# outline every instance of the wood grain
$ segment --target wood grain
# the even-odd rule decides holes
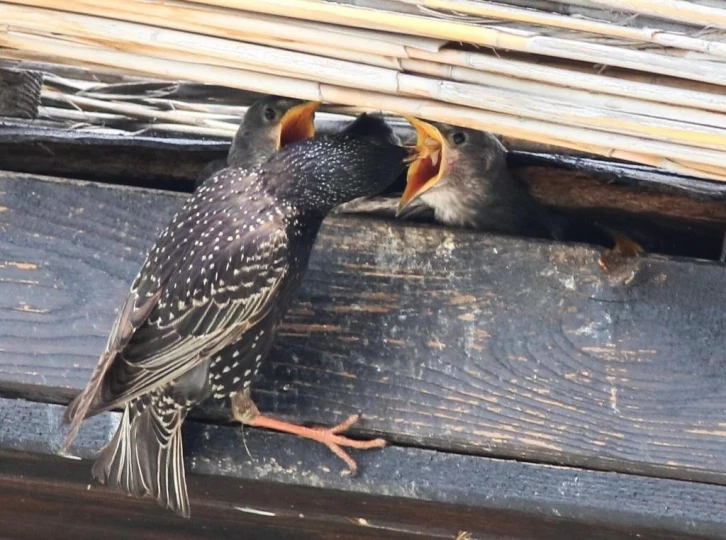
[[[616,185],[606,179],[598,179],[585,172],[571,170],[567,175],[557,168],[541,167],[524,167],[518,171],[527,181],[533,194],[541,203],[566,209],[585,210],[616,208],[621,211],[636,214],[648,214],[653,217],[666,215],[679,219],[688,219],[723,225],[726,221],[726,205],[723,200],[698,200],[694,198],[687,198],[677,192],[639,192],[625,185]]]
[[[724,369],[722,306],[726,303],[723,268],[716,264],[645,257],[630,284],[612,283],[597,266],[598,252],[589,248],[362,219],[338,218],[325,221],[300,298],[290,313],[273,354],[254,388],[260,409],[300,421],[330,423],[361,410],[365,415],[360,429],[367,434],[381,434],[396,443],[468,453],[726,483],[726,373]],[[90,184],[47,181],[7,175],[0,180],[0,389],[6,393],[66,402],[84,386],[104,344],[117,309],[158,230],[181,204],[180,196]]]
[[[192,138],[181,136],[159,135],[150,130],[141,135],[104,134],[68,129],[63,124],[57,123],[55,128],[50,126],[39,127],[38,122],[28,123],[15,122],[0,129],[0,169],[5,170],[127,185],[191,192],[198,176],[210,162],[220,159],[226,159],[230,144],[230,140]],[[325,120],[316,122],[317,133],[329,133],[339,131],[347,122]],[[128,130],[134,130],[133,125],[128,125]]]
[[[29,124],[18,124],[0,129],[0,169],[138,186],[154,187],[176,191],[191,191],[195,179],[209,162],[226,157],[230,141],[155,136],[151,133],[126,136],[88,133],[64,129],[40,128],[36,122]],[[719,228],[722,232],[726,223],[726,212],[722,203],[726,198],[726,186],[722,183],[679,176],[650,167],[599,159],[590,159],[565,155],[524,152],[511,152],[508,160],[512,168],[532,187],[537,198],[544,203],[571,211],[583,210],[589,212],[600,209],[636,215],[645,214],[649,219],[676,220],[675,227],[680,229],[690,225],[692,236],[694,227]],[[319,134],[340,130],[344,122],[328,120],[316,122]],[[402,138],[411,133],[410,129],[395,122],[396,131]],[[404,179],[391,188],[402,192]],[[664,234],[668,230],[661,227],[658,231]]]
[[[380,451],[358,453],[362,473],[354,478],[340,476],[340,465],[327,449],[295,437],[257,430],[187,422],[184,432],[193,519],[184,521],[157,507],[152,501],[133,499],[108,490],[90,480],[90,462],[54,458],[60,443],[58,425],[63,408],[55,405],[0,398],[0,526],[6,536],[31,539],[52,531],[52,538],[138,538],[174,538],[183,532],[185,538],[243,537],[248,538],[340,538],[361,539],[456,538],[461,531],[471,532],[471,538],[490,540],[530,540],[586,538],[596,540],[726,538],[726,487],[450,454],[413,448],[389,447]],[[106,441],[118,421],[118,413],[99,416],[86,423],[72,452],[87,459]]]
[[[34,119],[37,115],[43,81],[43,76],[42,72],[0,68],[0,117]]]
[[[17,126],[0,130],[0,169],[35,174],[50,174],[55,176],[127,185],[144,186],[152,185],[160,188],[192,192],[195,178],[209,162],[226,156],[229,144],[222,141],[207,141],[171,138],[164,139],[146,136],[118,136],[91,134],[75,131]]]

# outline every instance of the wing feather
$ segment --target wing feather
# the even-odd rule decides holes
[[[65,419],[73,423],[66,442],[70,443],[83,419],[126,402],[174,379],[196,366],[208,356],[237,340],[245,331],[268,313],[283,288],[289,270],[287,229],[282,214],[262,189],[255,190],[257,175],[236,169],[223,169],[215,178],[197,190],[162,233],[147,258],[115,322],[106,347],[87,387],[67,409]]]
[[[122,362],[116,362],[109,373],[109,383],[103,388],[110,390],[102,396],[106,409],[139,396],[153,388],[171,381],[196,365],[210,355],[237,341],[244,332],[268,313],[280,291],[282,282],[288,270],[287,264],[275,266],[268,264],[259,264],[243,270],[236,276],[238,285],[231,298],[226,287],[216,289],[213,295],[209,289],[203,289],[201,294],[208,294],[207,301],[198,306],[194,304],[180,317],[159,316],[154,324],[147,323],[146,327],[131,339],[119,356]],[[260,260],[272,263],[278,250],[286,249],[286,236],[284,229],[270,227],[275,239]],[[258,275],[275,278],[263,285]],[[145,339],[152,336],[164,336],[158,340]],[[170,301],[177,301],[172,295]]]

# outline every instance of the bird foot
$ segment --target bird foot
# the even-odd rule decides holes
[[[357,440],[346,437],[340,434],[346,431],[359,420],[360,415],[353,415],[344,421],[332,427],[327,428],[321,427],[308,427],[286,422],[261,415],[259,415],[247,424],[249,425],[271,429],[296,435],[320,442],[325,445],[336,455],[345,462],[348,467],[350,475],[355,475],[357,471],[357,464],[353,459],[343,448],[367,449],[380,448],[386,446],[386,441],[380,438],[371,440]]]
[[[247,425],[265,428],[295,435],[317,441],[325,445],[336,455],[345,462],[349,469],[348,474],[355,475],[357,471],[357,464],[344,448],[366,449],[381,448],[386,446],[386,441],[380,438],[369,440],[356,440],[341,435],[357,422],[360,418],[359,414],[353,415],[342,422],[332,427],[307,427],[268,417],[260,414],[256,406],[247,394],[239,394],[232,399],[232,409],[234,418]]]

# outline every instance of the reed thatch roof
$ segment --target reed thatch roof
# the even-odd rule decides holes
[[[726,69],[726,10],[707,0],[502,0],[498,2],[459,0],[245,0],[161,1],[157,0],[12,0],[0,2],[0,58],[71,65],[91,71],[53,71],[43,91],[44,114],[50,118],[108,129],[150,129],[232,137],[247,94],[224,93],[225,88],[327,101],[338,114],[376,109],[485,129],[509,138],[652,165],[674,172],[726,181]],[[185,81],[181,86],[147,80]]]

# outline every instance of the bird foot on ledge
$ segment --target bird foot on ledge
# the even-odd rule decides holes
[[[232,398],[232,410],[234,418],[246,425],[265,428],[295,435],[317,441],[325,445],[336,455],[345,462],[348,467],[350,475],[355,475],[357,471],[357,464],[343,448],[367,449],[380,448],[387,446],[384,439],[361,440],[351,439],[341,435],[360,419],[360,414],[352,415],[344,421],[332,427],[307,427],[265,416],[260,413],[248,393],[239,393]]]

